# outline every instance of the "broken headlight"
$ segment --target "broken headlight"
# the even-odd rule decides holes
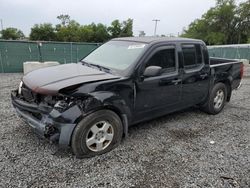
[[[70,98],[65,98],[62,100],[60,100],[57,102],[56,103],[54,106],[54,109],[59,110],[57,111],[61,112],[65,111],[76,104],[76,101],[74,99]]]

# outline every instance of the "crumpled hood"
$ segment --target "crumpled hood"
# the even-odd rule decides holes
[[[96,81],[99,81],[119,78],[119,76],[113,75],[93,68],[85,66],[80,63],[76,64],[72,63],[73,64],[67,64],[49,67],[44,68],[33,71],[27,74],[23,78],[23,83],[34,92],[44,94],[50,95],[57,94],[60,89],[78,84]]]

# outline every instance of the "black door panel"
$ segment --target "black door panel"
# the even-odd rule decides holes
[[[178,76],[178,75],[174,76],[173,76],[162,78],[147,79],[142,82],[138,83],[137,84],[137,93],[136,108],[140,113],[149,111],[154,110],[158,108],[163,108],[169,106],[171,106],[180,102],[181,92],[181,82],[172,82],[175,80],[181,80]]]
[[[182,82],[181,78],[181,74],[179,74],[177,59],[177,54],[174,46],[166,46],[155,49],[151,56],[145,64],[145,68],[148,66],[158,66],[162,67],[162,73],[158,76],[146,78],[142,81],[136,81],[136,91],[135,112],[137,119],[146,119],[147,116],[152,116],[151,117],[166,113],[177,107],[181,100],[181,86]]]
[[[182,44],[183,56],[183,61],[184,67],[182,73],[182,100],[188,105],[193,105],[198,104],[203,101],[204,101],[207,96],[208,92],[209,84],[210,76],[209,78],[210,69],[209,64],[205,63],[204,58],[200,44],[184,44],[183,46]]]

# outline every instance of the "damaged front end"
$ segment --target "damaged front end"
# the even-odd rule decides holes
[[[34,92],[23,84],[20,84],[19,89],[12,91],[11,95],[12,103],[20,117],[32,127],[34,128],[35,132],[41,136],[46,138],[53,142],[57,141],[61,145],[66,146],[70,145],[71,136],[76,125],[78,121],[82,118],[85,99],[81,98],[81,99],[74,98],[60,94],[53,96],[49,95],[45,95],[39,94]]]

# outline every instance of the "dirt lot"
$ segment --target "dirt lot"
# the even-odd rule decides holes
[[[250,187],[250,77],[245,78],[241,89],[233,92],[232,100],[226,106],[223,112],[215,116],[208,115],[195,108],[189,109],[151,121],[137,125],[129,129],[129,136],[119,147],[107,154],[88,159],[77,159],[68,151],[61,151],[57,146],[37,137],[30,128],[17,117],[11,105],[10,90],[16,88],[22,75],[18,74],[0,74],[0,187],[115,187],[237,187]],[[246,75],[250,75],[249,69]]]

